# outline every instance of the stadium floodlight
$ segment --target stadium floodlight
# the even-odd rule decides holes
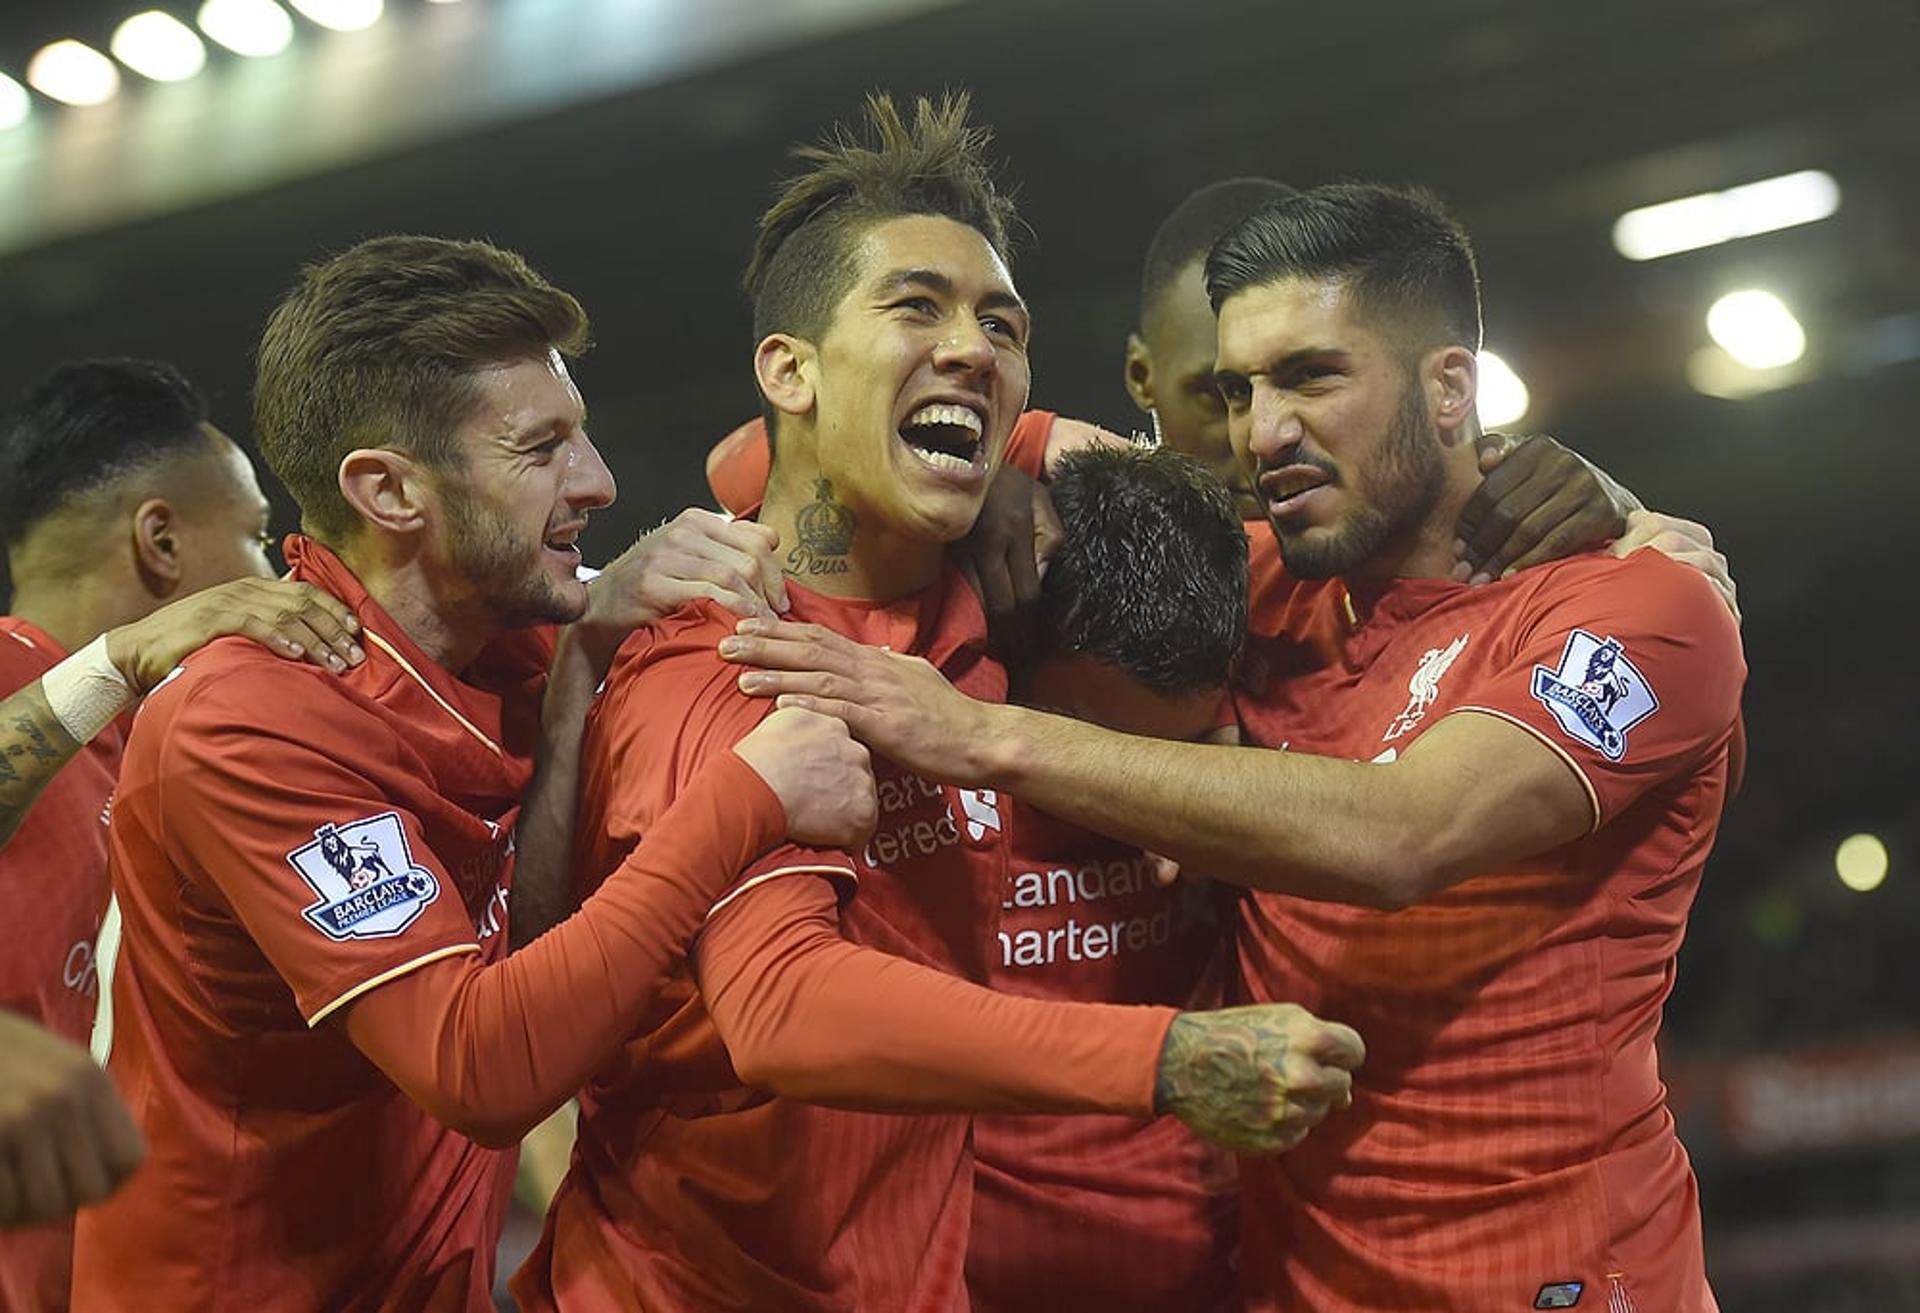
[[[1530,404],[1530,393],[1523,380],[1501,357],[1490,351],[1481,351],[1478,356],[1478,387],[1476,407],[1478,418],[1484,427],[1495,428],[1515,423],[1526,415]]]
[[[292,0],[294,8],[314,23],[338,31],[353,31],[369,27],[379,20],[383,11],[383,0]]]
[[[293,41],[294,27],[292,17],[274,0],[205,0],[196,16],[197,26],[210,38],[234,53],[247,57],[267,57],[281,53]]]
[[[1835,858],[1836,871],[1842,883],[1855,892],[1870,892],[1884,883],[1889,867],[1889,857],[1884,842],[1875,835],[1863,833],[1850,836],[1839,845]]]
[[[31,98],[26,89],[13,79],[4,74],[0,74],[0,131],[6,131],[24,122],[31,114]]]
[[[181,81],[196,75],[205,66],[206,54],[204,45],[192,30],[171,15],[159,10],[149,10],[130,17],[119,25],[110,41],[110,52],[122,63],[151,80],[163,82]]]
[[[1840,188],[1831,176],[1820,170],[1806,170],[1720,191],[1691,196],[1626,212],[1614,223],[1613,241],[1620,254],[1631,260],[1644,261],[1821,220],[1836,212],[1840,203]]]
[[[28,65],[27,80],[32,87],[51,98],[72,106],[94,106],[111,99],[119,88],[119,75],[112,61],[93,48],[73,39],[62,39],[46,46],[36,53]]]
[[[1804,329],[1783,301],[1774,293],[1760,289],[1746,289],[1725,294],[1707,312],[1707,328],[1712,337],[1734,360],[1752,370],[1774,369],[1794,362],[1804,354],[1806,342]]]

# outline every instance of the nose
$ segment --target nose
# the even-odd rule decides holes
[[[1247,444],[1250,454],[1258,461],[1269,461],[1288,449],[1299,444],[1304,436],[1304,428],[1295,409],[1284,392],[1261,381],[1255,383],[1247,417]]]
[[[581,432],[569,452],[570,466],[565,486],[565,495],[570,506],[582,510],[602,509],[612,504],[617,496],[617,486],[613,475],[590,438]]]
[[[970,314],[955,317],[934,350],[934,363],[941,372],[989,373],[995,368],[998,358],[993,342],[978,322]]]

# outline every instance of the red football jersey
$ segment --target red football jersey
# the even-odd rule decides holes
[[[94,941],[107,900],[107,814],[124,744],[123,720],[106,726],[48,783],[0,855],[0,895],[10,910],[0,935],[0,1008],[24,1015],[76,1043],[87,1043],[99,987],[93,959]],[[69,1221],[43,1226],[0,1230],[0,1313],[57,1313],[67,1308],[73,1224]],[[68,655],[48,634],[22,618],[0,615],[0,697],[30,685]]]
[[[1441,580],[1406,580],[1366,597],[1335,581],[1304,583],[1262,616],[1246,674],[1259,685],[1239,701],[1244,729],[1255,743],[1355,761],[1389,761],[1448,714],[1492,715],[1526,731],[1559,756],[1589,794],[1594,831],[1560,849],[1463,881],[1415,907],[1391,913],[1265,894],[1244,901],[1240,934],[1242,986],[1253,1001],[1288,1000],[1357,1027],[1369,1044],[1351,1110],[1333,1117],[1294,1152],[1245,1164],[1245,1260],[1256,1308],[1484,1310],[1592,1305],[1616,1313],[1703,1313],[1715,1307],[1704,1273],[1695,1181],[1664,1101],[1654,1042],[1688,913],[1721,812],[1745,666],[1734,621],[1701,575],[1650,551],[1619,560],[1602,553],[1574,557],[1477,589]]]
[[[975,1199],[966,1275],[975,1313],[1009,1313],[1040,1308],[1056,1313],[1180,1310],[1200,1313],[1237,1307],[1237,1176],[1232,1156],[1203,1143],[1175,1118],[994,1115],[975,1119]],[[1010,837],[1012,857],[988,979],[997,991],[1065,1001],[1166,1004],[1188,1010],[1219,1007],[1230,956],[1230,889],[1195,880],[1159,887],[1144,853],[1014,802]]]
[[[353,998],[419,966],[456,954],[502,955],[514,824],[537,741],[539,668],[506,664],[484,688],[435,666],[326,548],[297,538],[287,546],[294,574],[342,598],[361,618],[367,661],[344,675],[281,659],[246,639],[223,639],[195,654],[145,701],[130,737],[110,839],[115,904],[102,937],[102,967],[113,983],[95,1046],[110,1045],[109,1069],[148,1140],[148,1159],[121,1192],[81,1216],[76,1239],[74,1306],[90,1310],[489,1310],[494,1248],[510,1190],[514,1153],[485,1150],[430,1118],[330,1024]]]
[[[662,993],[643,1033],[583,1094],[573,1168],[554,1202],[540,1246],[513,1284],[527,1309],[961,1310],[971,1175],[968,1116],[898,1116],[815,1107],[742,1087],[689,976]],[[1006,863],[1000,800],[990,792],[946,789],[876,758],[881,820],[870,844],[857,856],[785,845],[750,867],[723,907],[765,880],[823,874],[845,884],[841,929],[846,939],[975,981],[983,981]],[[615,867],[709,754],[726,750],[772,710],[771,700],[744,697],[714,646],[734,629],[735,617],[703,603],[628,641],[592,713],[583,757],[582,872]],[[928,658],[962,689],[986,699],[1004,697],[1004,673],[984,652],[984,617],[971,590],[950,570],[928,593],[891,604],[838,600],[791,585],[792,617]]]

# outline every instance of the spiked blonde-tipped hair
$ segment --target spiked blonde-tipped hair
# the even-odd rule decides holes
[[[761,218],[743,285],[753,305],[755,339],[779,332],[812,339],[822,334],[854,277],[853,250],[860,236],[874,224],[907,215],[936,215],[975,228],[1004,261],[1010,256],[1009,232],[1017,220],[1012,199],[995,185],[986,152],[993,138],[989,128],[968,124],[969,95],[949,90],[936,101],[916,97],[910,125],[886,92],[868,94],[859,128],[839,123],[817,144],[797,146],[792,154],[811,168],[781,184],[775,200]]]

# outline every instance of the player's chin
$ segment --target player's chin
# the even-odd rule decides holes
[[[526,622],[565,624],[578,620],[586,613],[589,601],[587,585],[576,577],[570,569],[561,574],[551,570],[544,571],[528,601],[533,604],[526,608]]]
[[[979,517],[985,501],[984,487],[976,489],[948,488],[922,491],[912,498],[907,517],[915,527],[914,535],[925,541],[952,543],[966,537]]]

